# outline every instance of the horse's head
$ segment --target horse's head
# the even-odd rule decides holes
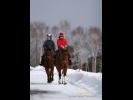
[[[49,61],[51,60],[50,56],[46,56],[46,60]]]
[[[52,48],[46,48],[46,52],[52,52]]]
[[[52,59],[52,49],[51,48],[47,48],[46,51],[46,60],[49,61]]]
[[[46,55],[51,55],[52,53],[52,48],[47,48],[46,51]]]
[[[60,61],[62,66],[67,66],[68,64],[68,59],[67,48],[65,49],[61,49],[61,53],[60,58],[61,60]]]
[[[67,66],[68,64],[68,55],[66,51],[63,51],[62,54],[62,59],[63,57],[62,64],[63,66]]]

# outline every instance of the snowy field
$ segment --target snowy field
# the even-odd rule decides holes
[[[68,69],[67,74],[67,79],[66,77],[67,85],[62,84],[58,84],[58,74],[56,68],[54,68],[54,80],[51,84],[47,83],[47,76],[45,70],[42,66],[36,66],[35,68],[31,67],[30,68],[30,100],[80,100],[78,99],[87,100],[102,100],[102,73],[95,73],[82,71],[82,69],[79,73],[79,70],[76,70]]]

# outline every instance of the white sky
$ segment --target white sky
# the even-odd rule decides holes
[[[59,25],[59,22],[62,20],[66,20],[70,22],[71,24],[71,28],[73,29],[80,25],[81,26],[86,29],[87,28],[91,27],[89,26],[94,26],[99,27],[102,31],[102,0],[30,0],[30,20],[31,22],[35,21],[39,21],[44,22],[49,26],[52,27],[54,25]]]
[[[54,80],[51,84],[47,83],[47,76],[45,71],[43,67],[41,66],[37,66],[36,68],[30,67],[31,71],[30,72],[30,100],[80,100],[78,99],[87,100],[102,100],[102,73],[96,73],[80,71],[80,72],[77,70],[68,69],[67,74],[67,79],[66,77],[67,85],[59,84],[58,83],[58,74],[56,68],[54,70]]]

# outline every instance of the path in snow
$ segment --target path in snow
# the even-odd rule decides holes
[[[80,87],[75,86],[73,82],[67,77],[67,81],[68,79],[67,84],[67,85],[62,84],[58,84],[58,74],[56,70],[55,68],[54,75],[54,80],[51,84],[47,83],[47,77],[45,71],[46,70],[36,70],[30,71],[30,100],[76,100],[80,99],[85,100],[102,100],[102,98],[93,94],[89,91],[87,91],[87,90]],[[79,80],[81,77],[83,76],[79,77]]]

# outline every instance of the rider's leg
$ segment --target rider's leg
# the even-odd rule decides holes
[[[67,51],[69,60],[69,65],[73,64],[72,63],[72,58],[69,51],[68,53]]]
[[[41,57],[41,62],[38,64],[42,66],[43,61],[45,56],[45,51],[44,53]]]

